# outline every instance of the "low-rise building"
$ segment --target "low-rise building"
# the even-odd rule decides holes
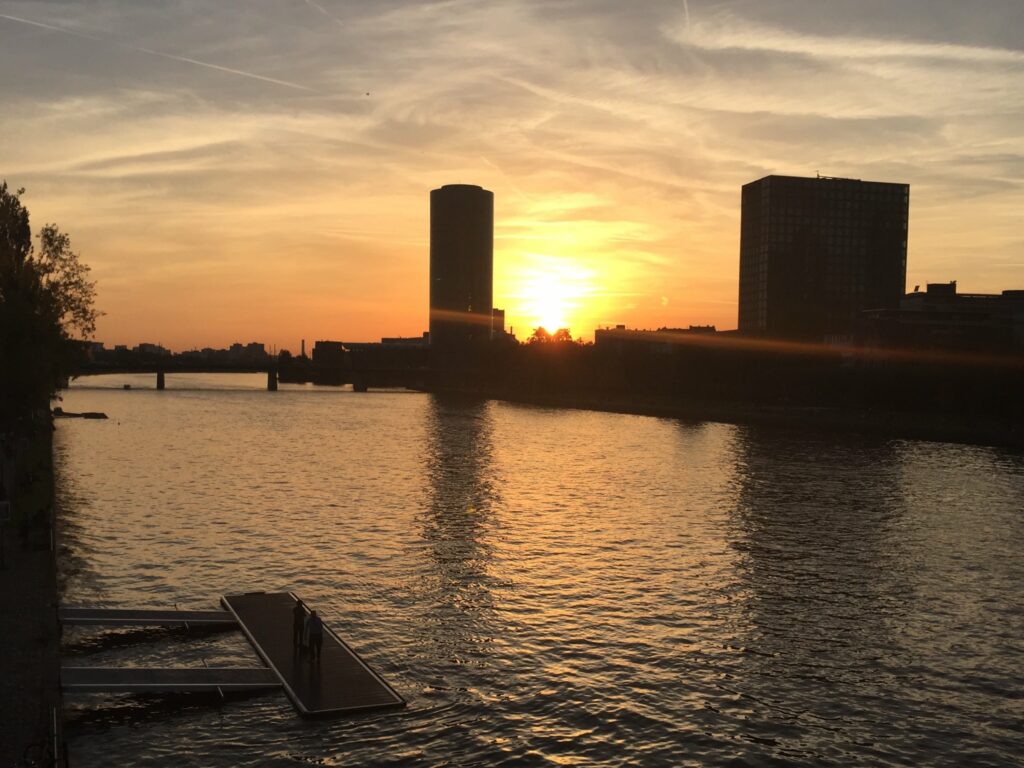
[[[1024,353],[1024,290],[1005,290],[998,294],[958,293],[956,282],[927,284],[925,291],[916,290],[904,296],[898,309],[868,310],[865,314],[865,343],[879,346],[1003,353],[1010,352]]]
[[[650,351],[666,354],[670,353],[675,345],[694,336],[717,333],[715,325],[692,325],[687,328],[675,328],[663,327],[656,330],[643,330],[629,329],[624,325],[617,325],[613,328],[596,329],[594,335],[595,348],[604,350],[621,351],[628,348],[644,348]]]

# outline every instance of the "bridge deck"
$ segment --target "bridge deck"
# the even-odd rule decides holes
[[[126,626],[214,626],[218,625],[233,626],[237,623],[234,617],[229,612],[221,610],[193,611],[138,609],[110,609],[79,607],[63,607],[58,609],[58,619],[65,625]]]
[[[292,643],[292,614],[297,598],[291,593],[252,593],[224,597],[221,602],[234,616],[261,658],[279,676],[287,694],[302,715],[337,714],[404,706],[406,702],[344,642],[329,627],[325,627],[321,659],[316,663],[300,652]]]
[[[115,668],[93,667],[61,667],[61,688],[68,693],[85,693],[110,692],[115,693],[248,691],[281,688],[281,681],[273,671],[264,667],[248,668]]]

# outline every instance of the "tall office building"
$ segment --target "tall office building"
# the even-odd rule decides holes
[[[742,201],[739,308],[739,331],[743,334],[837,342],[849,338],[856,332],[863,309],[897,308],[905,292],[909,185],[823,177],[813,178],[769,176],[743,186]]]
[[[491,336],[493,249],[493,193],[474,185],[454,184],[431,190],[430,244],[430,347],[441,352],[465,352],[488,342]]]

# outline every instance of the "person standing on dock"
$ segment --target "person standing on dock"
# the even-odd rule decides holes
[[[303,644],[303,639],[306,617],[306,611],[304,605],[301,600],[298,599],[293,609],[293,646],[299,649]]]
[[[315,660],[319,661],[321,656],[323,639],[323,623],[315,610],[312,610],[306,621],[305,627],[310,650],[311,660]]]

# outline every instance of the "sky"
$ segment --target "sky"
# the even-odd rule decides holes
[[[25,193],[34,227],[55,221],[94,271],[102,317],[95,337],[108,345],[156,342],[177,350],[255,341],[297,352],[300,339],[376,340],[383,336],[419,335],[428,325],[429,190],[448,183],[476,183],[495,192],[495,300],[521,339],[539,324],[564,326],[589,339],[596,327],[620,323],[633,327],[736,326],[741,185],[769,174],[840,176],[911,184],[908,286],[956,279],[962,291],[987,292],[1024,287],[1024,7],[1022,0],[632,0],[166,0],[0,0],[0,176]]]

